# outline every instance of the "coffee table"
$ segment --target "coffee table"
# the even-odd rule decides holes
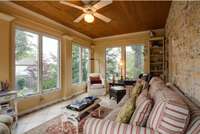
[[[101,101],[98,97],[94,102],[84,109],[80,111],[76,111],[69,109],[65,107],[63,109],[63,116],[61,116],[62,124],[63,126],[62,127],[64,132],[68,132],[68,131],[64,126],[64,124],[67,122],[72,124],[70,125],[73,125],[75,129],[74,131],[75,134],[79,134],[80,130],[84,129],[83,128],[84,122],[89,116],[90,118],[90,115],[93,111],[98,110],[99,115],[100,117],[101,109],[99,103]]]

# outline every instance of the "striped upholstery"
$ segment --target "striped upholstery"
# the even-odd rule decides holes
[[[175,95],[175,93],[168,89],[164,90],[157,91],[156,95],[154,97],[155,104],[153,109],[152,109],[151,113],[147,122],[147,127],[154,129],[161,133],[166,134],[180,134],[184,133],[186,129],[189,122],[190,112],[189,114],[189,109],[179,96]]]
[[[189,125],[187,129],[187,130],[186,134],[200,134],[200,109],[195,105],[190,103],[186,103],[189,105],[191,112],[190,110],[191,117]]]
[[[200,116],[196,116],[198,117],[193,118],[191,121],[186,134],[200,134]]]
[[[181,92],[180,91],[179,89],[172,84],[171,83],[167,83],[167,86],[174,90],[175,92],[181,96],[184,101],[188,106],[190,110],[190,122],[188,127],[187,130],[186,134],[200,134],[200,108],[187,97]]]
[[[152,108],[153,104],[153,103],[152,99],[148,98],[146,93],[148,92],[145,90],[144,89],[137,99],[136,104],[136,109],[129,123],[133,125],[142,126],[142,127],[146,126],[146,123]]]
[[[84,131],[83,134],[159,134],[159,133],[151,129],[142,127],[135,126],[121,123],[119,123],[109,120],[102,120],[93,118],[89,118],[85,123],[84,127]]]
[[[199,107],[198,107],[194,104],[189,101],[191,100],[186,100],[189,102],[187,103],[190,108],[191,119],[190,120],[189,126],[188,126],[186,134],[200,134],[200,111]]]

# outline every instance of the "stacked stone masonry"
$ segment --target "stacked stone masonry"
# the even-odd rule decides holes
[[[193,99],[198,102],[200,102],[200,1],[181,1],[183,2],[178,1],[174,1],[171,6],[169,14],[165,28],[166,36],[166,44],[168,48],[169,54],[169,80],[174,83],[187,95]]]

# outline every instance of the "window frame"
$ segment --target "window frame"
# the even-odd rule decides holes
[[[144,47],[144,52],[145,54],[145,43],[144,42],[142,43],[131,43],[120,45],[119,44],[114,46],[108,47],[107,46],[104,50],[105,54],[105,78],[108,83],[110,81],[108,80],[106,74],[107,70],[107,66],[106,62],[107,64],[106,53],[106,49],[109,48],[120,48],[121,50],[121,54],[120,52],[121,56],[121,59],[123,63],[122,70],[123,79],[126,78],[126,63],[127,65],[126,58],[126,47],[131,46],[137,45],[142,46]],[[144,63],[144,68],[143,66],[144,69],[144,73],[145,71],[145,63]],[[145,62],[145,55],[144,57],[144,62]]]
[[[83,67],[82,69],[83,65],[82,64],[83,57],[82,59],[83,55],[83,49],[88,49],[88,74],[91,73],[91,61],[90,60],[91,56],[91,52],[89,47],[86,47],[82,46],[81,49],[81,71],[82,72]],[[88,80],[84,81],[83,80],[83,74],[81,72],[81,80],[82,83],[88,82],[86,81]]]
[[[21,96],[16,96],[19,98],[26,98],[34,96],[42,95],[47,94],[52,92],[56,92],[61,90],[61,80],[62,82],[61,75],[61,40],[58,36],[52,35],[51,35],[48,33],[41,32],[34,30],[21,26],[16,25],[16,26],[13,27],[12,38],[13,45],[12,54],[12,65],[13,63],[12,71],[13,69],[12,78],[12,83],[15,90],[17,90],[15,85],[16,81],[16,57],[15,53],[16,49],[16,41],[15,43],[16,35],[16,30],[19,30],[32,33],[37,35],[38,36],[38,40],[37,57],[38,65],[36,65],[38,68],[37,75],[38,73],[38,78],[37,83],[38,81],[37,88],[37,92],[33,94],[29,95]],[[57,60],[58,68],[58,76],[57,80],[58,84],[58,87],[54,88],[50,88],[50,89],[43,90],[42,85],[43,64],[42,60],[43,56],[43,37],[46,37],[54,39],[58,41],[58,62]],[[25,64],[24,64],[22,65],[27,65]],[[19,66],[18,64],[17,66]]]
[[[106,81],[111,81],[109,80],[108,79],[106,74],[107,72],[107,57],[106,53],[107,55],[106,50],[109,48],[120,48],[120,60],[124,61],[123,60],[123,48],[120,44],[120,46],[106,47],[105,50],[105,77]],[[120,71],[119,74],[120,75],[119,78],[121,75],[121,71],[119,70]],[[123,74],[123,69],[122,72]],[[122,68],[123,68],[123,67],[122,66]]]
[[[89,60],[88,65],[88,75],[91,71],[91,60],[90,62],[91,54],[91,49],[88,47],[82,45],[78,42],[74,41],[72,41],[72,47],[73,49],[73,46],[76,46],[80,48],[80,53],[79,54],[80,58],[79,69],[79,82],[75,83],[77,82],[74,83],[73,81],[73,77],[71,77],[72,79],[72,85],[82,85],[83,83],[87,83],[87,80],[85,81],[82,80],[82,59],[83,53],[82,55],[83,49],[88,49],[89,52],[88,55],[89,53],[88,62]],[[72,74],[73,73],[72,66],[71,67],[72,72],[71,70]],[[72,62],[73,64],[73,59]],[[71,50],[72,52],[72,48]]]
[[[126,49],[127,47],[136,46],[143,46],[143,53],[144,55],[145,45],[146,44],[130,44],[132,43],[125,45],[124,49],[125,47],[124,52],[125,50],[124,54],[125,58],[124,62],[125,60],[124,65],[124,74],[126,80],[127,78],[126,79],[127,70],[127,59],[126,61],[127,57],[127,53]],[[144,72],[144,67],[145,63],[143,66],[143,70]],[[145,57],[143,57],[144,59],[145,62]]]

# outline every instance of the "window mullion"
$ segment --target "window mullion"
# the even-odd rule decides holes
[[[80,83],[82,83],[82,48],[80,46],[80,54],[79,52],[80,57],[79,70],[80,70],[79,73]]]
[[[39,64],[38,72],[39,76],[38,74],[38,81],[39,79],[38,84],[38,89],[39,93],[42,93],[42,72],[43,68],[42,59],[42,37],[43,36],[39,35],[39,47],[38,54],[39,60],[38,64]]]

